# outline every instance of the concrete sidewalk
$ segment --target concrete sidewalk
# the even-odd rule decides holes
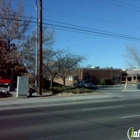
[[[49,106],[61,104],[68,104],[73,103],[88,102],[97,101],[106,100],[119,99],[119,97],[115,97],[110,95],[104,94],[94,94],[90,93],[92,94],[85,93],[87,94],[82,94],[66,96],[47,96],[43,97],[45,96],[40,97],[42,96],[27,98],[28,97],[12,98],[1,98],[0,101],[0,109],[12,108],[13,107],[19,108],[23,107],[36,106],[44,105]]]

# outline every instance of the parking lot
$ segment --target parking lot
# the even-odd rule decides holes
[[[101,93],[103,94],[110,95],[116,97],[118,97],[124,99],[140,99],[140,89],[137,89],[137,85],[135,84],[130,84],[126,85],[126,89],[124,84],[121,85],[115,85],[101,86],[97,86],[97,87],[96,91]]]
[[[137,85],[135,84],[126,84],[128,85],[123,84],[121,85],[99,85],[95,86],[98,88],[96,89],[105,90],[138,90],[137,87]]]

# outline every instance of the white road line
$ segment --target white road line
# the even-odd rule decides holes
[[[116,108],[120,108],[124,106],[113,106],[111,107],[101,107],[95,108],[83,109],[80,111],[87,111],[94,110],[92,111],[99,110],[109,109]]]
[[[129,118],[140,117],[140,113],[139,115],[135,115],[125,116],[121,117],[122,119]]]

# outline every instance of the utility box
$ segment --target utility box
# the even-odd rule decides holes
[[[29,83],[27,82],[29,82],[29,78],[25,76],[18,76],[17,83],[17,92],[16,97],[22,96],[26,96],[27,98],[28,94],[29,86],[28,88]]]

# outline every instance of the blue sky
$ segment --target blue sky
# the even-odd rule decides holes
[[[102,68],[108,67],[119,68],[125,68],[129,67],[126,64],[123,56],[125,52],[126,45],[132,45],[136,44],[139,45],[139,40],[133,40],[113,37],[112,34],[121,34],[124,36],[134,36],[140,39],[140,1],[138,0],[43,0],[43,22],[46,23],[53,24],[48,27],[53,27],[55,31],[55,45],[54,43],[53,48],[68,49],[74,53],[87,56],[87,60],[82,63],[83,66],[90,65],[94,66],[98,66]],[[87,30],[93,29],[98,31],[105,31],[105,33],[111,32],[111,36],[106,36],[97,34],[82,32],[77,32],[73,30],[70,30],[54,26],[52,26],[55,24],[59,25],[68,26],[67,24],[77,25],[73,28],[79,28],[79,26],[85,27],[81,29],[91,28]],[[26,15],[35,17],[35,0],[23,0],[23,4],[25,9]],[[15,3],[19,0],[13,0],[13,3]],[[65,23],[61,24],[59,22]]]

